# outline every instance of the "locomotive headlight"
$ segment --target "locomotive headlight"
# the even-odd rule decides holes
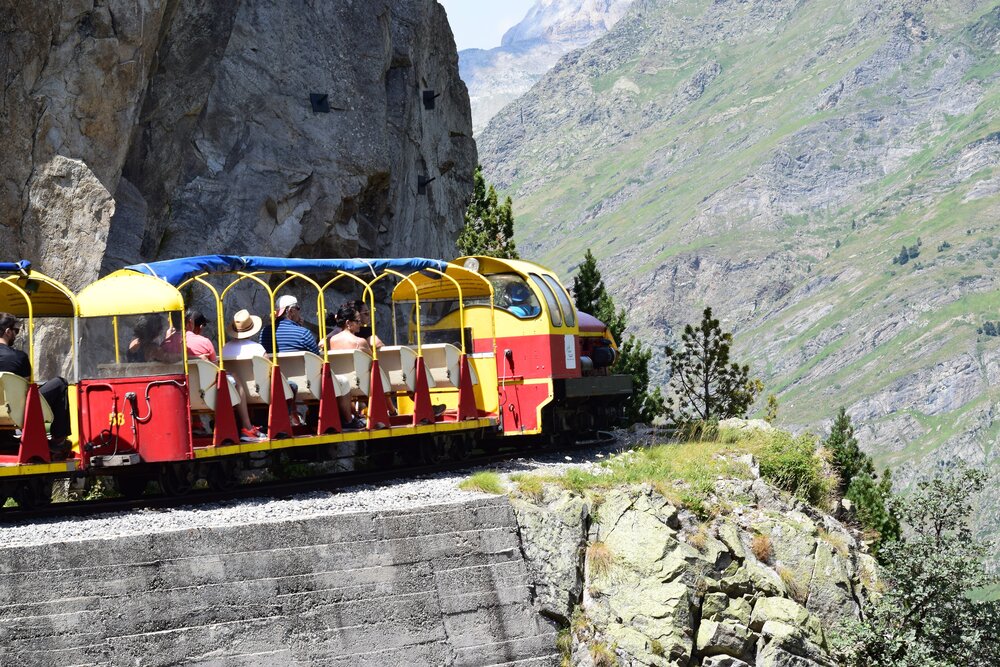
[[[470,257],[465,260],[463,264],[464,268],[470,271],[474,272],[478,272],[480,267],[480,263],[478,259]]]

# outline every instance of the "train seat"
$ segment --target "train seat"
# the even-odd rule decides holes
[[[323,358],[308,351],[278,353],[277,359],[283,375],[291,382],[295,383],[299,389],[295,399],[301,402],[316,401],[321,399]],[[341,377],[331,372],[335,391],[338,396],[346,394],[350,388],[348,380]]]
[[[247,404],[252,405],[271,404],[270,370],[272,365],[269,360],[261,355],[245,359],[238,359],[224,360],[226,371],[245,387],[247,395]],[[282,382],[286,401],[293,396],[288,380],[282,374]]]
[[[215,412],[218,389],[216,385],[218,377],[218,367],[210,361],[199,358],[189,358],[188,363],[191,411],[196,412]],[[238,405],[240,400],[235,388],[227,382],[229,388],[231,405]]]
[[[416,388],[416,364],[417,354],[413,348],[406,346],[384,346],[378,350],[378,358],[381,369],[388,375],[389,383],[386,387],[388,391],[390,386],[392,391],[407,392],[414,392]],[[428,387],[432,389],[435,385],[433,378],[428,374]]]
[[[448,343],[424,344],[421,349],[430,378],[433,378],[434,384],[437,388],[458,388],[460,379],[460,370],[461,350],[455,345]],[[470,363],[469,367],[473,386],[478,383],[478,377]]]
[[[341,381],[345,382],[350,390],[350,395],[355,397],[368,396],[370,392],[370,384],[372,357],[364,352],[357,350],[332,350],[327,352],[332,374]],[[388,374],[382,366],[380,357],[380,372],[383,389],[389,391],[390,381]]]
[[[23,428],[26,401],[29,384],[27,379],[10,372],[0,372],[0,428]],[[45,423],[51,423],[53,419],[52,411],[45,398],[39,395]]]

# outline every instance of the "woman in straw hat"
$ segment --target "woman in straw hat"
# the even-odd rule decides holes
[[[251,358],[255,356],[265,356],[264,348],[254,338],[263,325],[260,317],[250,314],[248,310],[242,309],[236,313],[226,329],[229,340],[224,344],[221,357],[225,360],[242,359]],[[265,439],[264,434],[251,422],[248,411],[246,390],[241,383],[236,382],[232,375],[227,374],[230,384],[234,386],[240,399],[237,409],[238,417],[241,423],[240,434],[240,440],[246,442],[259,441]]]

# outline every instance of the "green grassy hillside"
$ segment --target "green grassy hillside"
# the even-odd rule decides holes
[[[1000,338],[978,333],[984,322],[1000,320],[1000,299],[994,270],[1000,259],[1000,6],[994,2],[881,2],[817,0],[736,3],[705,0],[640,1],[609,35],[567,57],[526,96],[497,116],[478,142],[487,176],[515,199],[519,250],[568,276],[591,247],[617,299],[629,308],[633,331],[658,344],[710,304],[736,332],[737,348],[779,396],[783,422],[821,430],[842,404],[860,425],[863,440],[880,462],[894,465],[903,484],[960,456],[979,464],[997,461],[995,406],[1000,394]],[[919,255],[903,264],[893,262],[903,247],[919,246]]]

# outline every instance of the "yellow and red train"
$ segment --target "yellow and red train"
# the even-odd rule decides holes
[[[126,496],[140,494],[150,480],[157,480],[167,494],[183,494],[200,477],[224,489],[248,461],[278,451],[309,456],[351,453],[376,461],[378,452],[413,452],[431,458],[480,445],[489,449],[525,436],[571,440],[618,423],[632,378],[610,373],[617,351],[603,323],[576,310],[568,293],[553,272],[531,262],[467,256],[451,262],[429,259],[298,259],[212,255],[129,266],[91,284],[75,294],[55,279],[31,270],[29,262],[0,263],[0,310],[21,318],[32,368],[61,366],[68,378],[69,448],[66,457],[54,460],[46,430],[54,417],[34,378],[0,372],[0,502],[13,497],[22,508],[48,503],[54,479],[110,474]],[[370,356],[359,350],[296,351],[213,361],[189,355],[183,338],[174,355],[132,355],[143,328],[156,346],[169,326],[185,337],[186,299],[215,304],[215,350],[222,350],[231,316],[252,300],[267,304],[271,350],[276,348],[274,316],[280,295],[293,293],[315,321],[318,341],[327,340],[327,300],[353,292],[370,307],[373,328],[386,334],[391,323],[392,344],[374,348]],[[36,332],[51,331],[55,319],[69,332],[65,354],[56,360],[36,359]],[[337,406],[343,396],[367,403],[364,428],[349,428]],[[238,414],[241,402],[265,438],[241,442]],[[308,417],[300,424],[288,400]],[[388,304],[390,324],[377,319],[386,310]]]

